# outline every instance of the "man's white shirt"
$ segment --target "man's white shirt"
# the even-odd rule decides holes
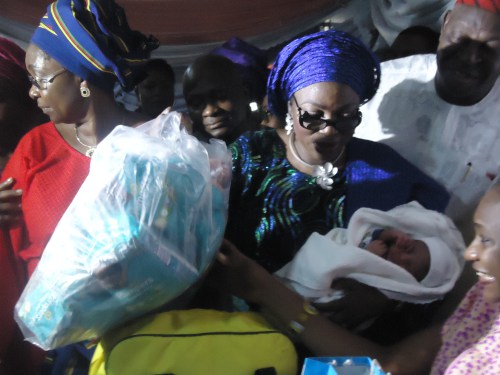
[[[434,88],[434,77],[437,69],[435,55],[416,55],[382,63],[382,75],[380,87],[375,97],[369,102],[362,106],[363,120],[355,133],[356,137],[384,143],[389,145],[422,170],[445,186],[453,196],[446,213],[455,220],[470,220],[470,214],[477,204],[480,198],[491,184],[491,178],[498,174],[500,167],[500,79],[490,93],[480,102],[471,106],[454,106],[440,99]]]

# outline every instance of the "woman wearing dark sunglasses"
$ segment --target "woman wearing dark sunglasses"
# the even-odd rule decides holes
[[[268,82],[269,110],[286,124],[286,128],[269,130],[243,135],[231,147],[233,154],[233,177],[231,190],[229,216],[226,237],[269,271],[274,272],[288,262],[312,232],[325,233],[335,227],[345,227],[353,213],[361,206],[385,210],[416,199],[426,208],[443,211],[448,201],[448,195],[444,189],[387,146],[353,138],[354,129],[361,123],[360,106],[374,95],[378,87],[380,76],[379,64],[375,56],[358,40],[343,32],[327,31],[304,36],[291,42],[278,55]],[[379,313],[376,309],[366,309],[356,319],[360,320]]]

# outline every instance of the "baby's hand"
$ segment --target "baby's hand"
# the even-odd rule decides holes
[[[391,242],[398,246],[403,248],[407,247],[411,244],[412,238],[407,234],[399,230],[395,229],[387,229],[383,230],[379,238],[381,240],[387,242]]]
[[[375,255],[383,257],[387,252],[388,248],[384,241],[380,240],[374,240],[367,245],[367,250]]]
[[[408,247],[411,243],[412,239],[409,235],[405,233],[400,231],[396,231],[396,235],[395,233],[396,239],[396,245],[402,247]]]

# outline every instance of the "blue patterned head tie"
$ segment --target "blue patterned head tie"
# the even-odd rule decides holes
[[[335,82],[348,85],[358,94],[362,104],[373,97],[377,90],[380,82],[380,63],[374,54],[359,40],[344,32],[331,30],[315,33],[296,39],[284,47],[278,55],[269,77],[267,89],[269,110],[283,119],[287,111],[287,103],[296,91],[319,82]]]
[[[147,37],[139,32],[131,30],[127,22],[124,10],[112,0],[58,0],[48,6],[47,11],[33,35],[31,41],[72,73],[93,84],[107,89],[111,88],[117,79],[126,90],[133,88],[138,81],[143,78],[139,68],[145,64],[152,50],[158,47],[159,43],[153,36]]]

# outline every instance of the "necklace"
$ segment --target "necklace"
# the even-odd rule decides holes
[[[79,144],[87,148],[87,150],[85,153],[86,156],[90,158],[92,157],[96,149],[96,146],[91,146],[86,144],[79,138],[78,133],[77,127],[76,124],[74,128],[75,132],[76,140],[77,140]]]
[[[299,156],[295,148],[294,141],[295,143],[295,134],[293,131],[288,138],[289,147],[292,154],[299,162],[308,167],[313,169],[313,175],[316,179],[316,183],[322,188],[326,190],[331,190],[333,187],[334,181],[333,177],[337,175],[339,168],[334,166],[340,159],[343,155],[345,151],[345,145],[339,154],[333,162],[327,162],[322,165],[313,165],[306,162]]]

